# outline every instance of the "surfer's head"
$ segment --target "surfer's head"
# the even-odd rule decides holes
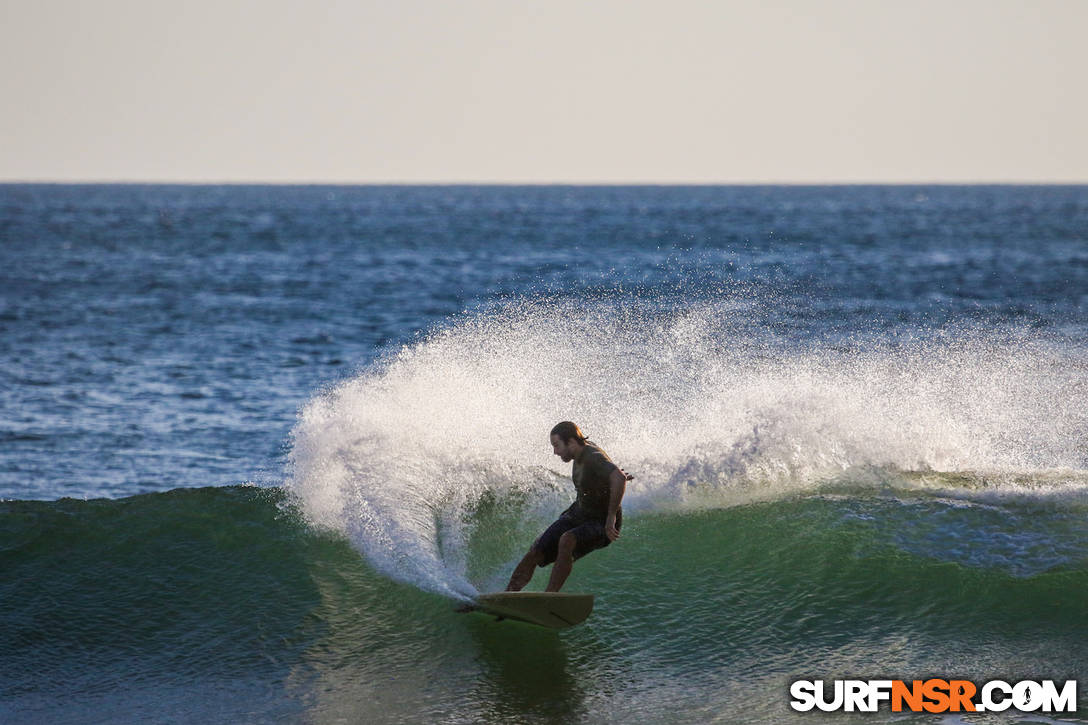
[[[550,433],[550,440],[552,444],[554,454],[560,457],[565,463],[573,460],[585,445],[586,439],[579,427],[575,423],[568,421],[563,421],[554,426]]]

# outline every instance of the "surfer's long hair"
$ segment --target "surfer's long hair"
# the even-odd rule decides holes
[[[572,439],[576,440],[579,444],[585,445],[587,440],[584,434],[576,424],[570,421],[564,421],[555,425],[550,432],[549,438],[552,435],[558,435],[564,443],[568,442]]]

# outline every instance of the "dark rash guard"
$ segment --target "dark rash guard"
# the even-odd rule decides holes
[[[569,511],[590,519],[606,520],[611,492],[610,475],[618,468],[601,449],[591,442],[587,441],[579,456],[573,460],[572,477],[577,493],[576,501]]]

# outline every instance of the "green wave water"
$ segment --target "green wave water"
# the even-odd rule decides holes
[[[952,676],[974,679],[1088,679],[1084,646],[1088,639],[1088,505],[1083,499],[1044,495],[985,501],[958,476],[943,477],[940,490],[906,486],[902,475],[877,487],[832,482],[818,491],[729,507],[633,513],[618,543],[579,562],[566,589],[597,593],[597,609],[585,625],[560,633],[454,612],[454,600],[381,575],[340,535],[307,525],[285,490],[248,487],[184,489],[117,500],[0,503],[0,712],[9,722],[108,722],[111,713],[157,713],[174,693],[208,692],[197,706],[187,700],[186,719],[208,721],[392,722],[581,721],[635,716],[651,722],[789,721],[787,683],[795,678]],[[466,524],[468,577],[480,587],[507,570],[538,532],[527,526],[525,500],[492,495],[479,498]]]

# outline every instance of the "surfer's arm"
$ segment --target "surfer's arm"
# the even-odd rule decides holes
[[[631,477],[618,467],[611,472],[609,479],[610,495],[605,527],[605,532],[610,541],[615,541],[620,535],[615,525],[617,512],[624,494],[627,480]]]

